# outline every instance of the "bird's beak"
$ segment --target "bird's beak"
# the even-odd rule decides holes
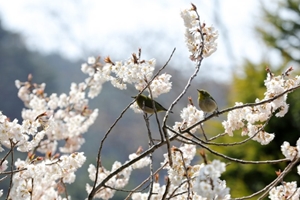
[[[135,99],[136,97],[137,96],[132,96],[130,97]]]
[[[198,88],[197,90],[199,92],[200,92]]]

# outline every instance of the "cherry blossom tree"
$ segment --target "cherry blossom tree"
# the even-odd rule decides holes
[[[285,159],[269,160],[257,160],[251,161],[234,158],[213,150],[210,146],[217,145],[223,147],[238,145],[254,140],[262,145],[268,145],[274,138],[276,134],[267,132],[263,129],[272,116],[283,117],[288,111],[289,106],[286,102],[288,94],[299,88],[300,76],[291,77],[292,67],[288,69],[280,75],[274,75],[269,68],[265,82],[266,91],[263,99],[258,99],[253,103],[236,102],[235,106],[218,111],[208,115],[202,111],[190,99],[190,104],[182,108],[180,113],[173,113],[180,115],[181,120],[170,125],[169,116],[170,112],[187,91],[200,71],[203,59],[212,56],[217,49],[218,32],[213,27],[201,22],[196,6],[192,4],[191,8],[183,10],[181,14],[186,29],[184,34],[187,47],[190,53],[190,59],[196,64],[182,92],[174,99],[160,122],[156,111],[152,116],[143,112],[138,106],[134,99],[122,112],[103,137],[99,146],[97,162],[89,165],[89,178],[93,181],[92,185],[86,184],[87,199],[99,198],[104,199],[112,199],[116,191],[121,190],[128,184],[133,170],[149,167],[149,176],[139,185],[128,191],[127,199],[197,199],[201,200],[218,199],[231,199],[230,190],[221,176],[226,170],[226,163],[219,160],[208,160],[205,152],[201,151],[202,163],[195,162],[196,149],[200,148],[229,162],[260,165],[283,162],[287,163],[285,168],[277,172],[277,178],[272,182],[250,196],[239,197],[235,199],[244,199],[255,197],[262,199],[267,196],[271,199],[299,199],[300,191],[295,182],[284,182],[284,177],[296,166],[300,175],[300,168],[297,164],[300,157],[300,139],[293,146],[285,141],[280,148]],[[39,84],[33,83],[31,74],[26,82],[16,81],[16,85],[19,89],[18,95],[26,107],[22,112],[22,123],[15,120],[11,121],[0,111],[0,150],[9,149],[1,160],[0,165],[0,172],[4,179],[10,179],[9,191],[6,195],[6,199],[70,199],[66,189],[66,184],[72,184],[76,179],[75,172],[87,160],[83,152],[78,152],[85,141],[83,137],[98,116],[98,109],[90,109],[88,100],[99,95],[104,83],[109,82],[117,89],[126,90],[128,84],[133,85],[139,94],[146,92],[153,99],[162,94],[170,92],[172,88],[171,75],[163,73],[173,55],[174,49],[168,61],[154,74],[156,59],[142,60],[141,50],[131,55],[130,59],[123,61],[114,61],[109,57],[90,57],[87,62],[81,66],[82,73],[89,75],[84,81],[78,84],[72,82],[69,94],[58,95],[54,93],[49,95],[44,92],[46,84]],[[128,155],[128,160],[123,163],[115,161],[109,170],[103,166],[102,150],[107,137],[115,126],[129,109],[144,117],[149,139],[149,147],[144,150],[140,148],[134,153]],[[207,121],[224,114],[226,118],[222,123],[225,131],[212,137],[206,134],[202,126]],[[235,130],[242,130],[242,135],[247,136],[245,140],[233,143],[218,143],[214,141],[220,137],[234,137]],[[151,136],[153,132],[149,125],[149,117],[155,117],[160,137],[159,141],[153,140]],[[163,147],[167,147],[167,151],[161,156],[161,160],[154,159],[153,153]],[[14,158],[14,150],[28,154],[27,159]],[[162,184],[158,178],[160,171],[166,171],[167,176]],[[64,147],[58,147],[58,141],[65,141]],[[155,169],[152,163],[160,163],[160,167]],[[148,185],[148,190],[140,190],[144,185]],[[8,166],[9,157],[13,162],[12,166]],[[197,131],[202,133],[204,138],[197,136]],[[172,146],[174,141],[180,142],[178,146]],[[36,156],[37,152],[44,156]],[[2,189],[1,195],[5,196]]]

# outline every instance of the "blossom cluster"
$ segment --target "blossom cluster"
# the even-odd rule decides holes
[[[25,161],[18,159],[15,163],[16,168],[20,171],[13,176],[13,186],[10,195],[12,199],[68,199],[63,197],[59,194],[64,194],[65,188],[65,183],[73,183],[75,179],[75,171],[82,166],[86,159],[83,153],[74,153],[69,155],[64,155],[58,158],[49,158],[44,160],[34,159],[35,160],[29,159]]]
[[[46,161],[26,163],[29,161],[18,160],[15,167],[19,167],[23,163],[22,173],[24,176],[19,172],[14,175],[13,189],[20,187],[20,184],[24,186],[24,182],[28,182],[26,172],[29,169],[39,167],[40,169],[39,173],[48,174],[43,169],[50,171],[49,167],[42,167],[49,165],[46,155],[54,155],[57,153],[72,153],[78,150],[85,141],[82,136],[94,122],[98,114],[98,109],[93,110],[89,109],[89,102],[86,96],[86,92],[89,88],[88,96],[92,98],[99,94],[101,90],[102,84],[98,84],[109,80],[116,87],[123,90],[126,83],[134,84],[137,90],[142,90],[149,82],[152,78],[155,64],[155,60],[143,61],[137,61],[135,56],[123,64],[120,62],[113,63],[108,61],[104,66],[95,69],[96,59],[92,57],[88,59],[88,64],[82,64],[82,71],[91,75],[86,81],[78,84],[72,82],[69,94],[64,93],[60,95],[54,93],[48,96],[45,92],[46,83],[38,84],[33,83],[31,74],[26,82],[16,81],[16,85],[19,90],[18,94],[19,98],[23,101],[26,107],[22,112],[23,122],[20,124],[17,119],[11,121],[4,115],[0,111],[0,130],[2,134],[0,136],[0,151],[4,150],[3,146],[10,148],[17,148],[18,151],[25,152],[37,152],[45,154]],[[149,86],[153,97],[155,97],[170,90],[172,85],[170,81],[171,76],[167,74],[162,74],[153,78]],[[42,184],[35,188],[37,195],[41,191],[46,190],[44,186],[52,190],[51,196],[55,195],[59,198],[57,187],[55,186],[57,178],[48,184]],[[128,173],[124,170],[122,176],[127,177],[133,169],[150,164],[146,158],[135,163],[129,169]],[[56,177],[60,177],[62,184],[66,183],[71,181],[59,175],[60,171],[52,170],[51,176]],[[6,171],[8,160],[4,160],[1,164],[1,170]],[[30,191],[34,185],[26,184],[26,192]],[[121,165],[117,161],[114,166],[114,170]],[[59,141],[64,141],[64,146],[59,147]],[[122,187],[122,181],[118,180],[118,187]],[[75,175],[70,174],[69,178],[75,179]],[[25,195],[20,193],[16,194],[12,193],[14,196]],[[134,159],[135,155],[130,155],[130,160]],[[126,178],[123,179],[123,185],[126,185]]]
[[[148,157],[144,157],[128,167],[123,170],[111,178],[105,185],[109,187],[103,187],[96,193],[94,197],[104,199],[109,199],[113,197],[116,191],[115,189],[120,189],[125,187],[128,183],[132,170],[137,169],[139,169],[148,166],[150,163],[150,158]],[[121,162],[117,161],[115,161],[110,171],[106,169],[103,167],[98,168],[98,175],[97,184],[99,184],[110,174],[122,166]],[[93,181],[95,181],[97,168],[92,164],[90,164],[88,170],[89,174],[89,178]],[[139,153],[134,153],[129,155],[129,161],[133,160],[134,159],[139,156]],[[89,194],[92,189],[92,185],[86,184],[86,189]]]
[[[115,87],[122,90],[127,88],[127,84],[133,84],[136,90],[140,91],[147,87],[147,91],[150,88],[153,98],[157,97],[162,94],[171,91],[172,84],[170,81],[171,75],[167,74],[161,74],[155,77],[148,87],[147,86],[153,77],[156,61],[155,59],[145,60],[139,61],[134,53],[131,58],[124,62],[120,61],[112,62],[109,57],[105,59],[105,64],[100,63],[100,58],[98,59],[91,57],[89,58],[88,63],[84,63],[81,68],[82,72],[89,75],[89,76],[85,81],[90,88],[88,96],[92,98],[99,94],[102,88],[103,83],[109,82]]]
[[[299,86],[300,80],[299,76],[292,78],[287,79],[283,76],[271,76],[269,73],[265,83],[265,85],[267,90],[264,95],[266,96],[262,100],[256,99],[254,103],[259,103],[263,101],[267,101],[264,103],[259,105],[253,106],[248,106],[233,110],[228,113],[227,120],[222,122],[225,131],[229,136],[233,136],[233,131],[237,130],[242,129],[242,135],[247,135],[256,141],[264,145],[268,144],[270,142],[274,139],[274,134],[265,132],[262,123],[267,121],[274,113],[276,117],[283,117],[287,113],[288,109],[288,105],[286,102],[287,97],[287,93],[273,100],[271,99],[274,97],[281,94],[285,91]],[[236,103],[235,107],[236,106],[242,106],[244,103]]]
[[[296,147],[290,145],[290,143],[285,141],[281,146],[281,150],[284,156],[290,160],[292,161],[292,160],[296,158],[300,158],[300,138],[297,140]]]
[[[197,61],[202,59],[202,55],[204,57],[208,57],[217,50],[217,45],[216,41],[218,37],[218,33],[214,28],[213,26],[207,26],[205,23],[201,24],[198,14],[196,12],[196,7],[193,5],[194,6],[190,9],[186,9],[181,12],[181,17],[183,18],[185,27],[186,27],[185,34],[185,41],[188,49],[190,53],[190,59],[193,61]]]
[[[298,200],[300,197],[300,188],[297,188],[297,182],[282,182],[282,185],[272,188],[270,192],[269,193],[269,197],[271,200],[284,199]],[[296,146],[291,146],[290,143],[285,141],[281,146],[281,150],[284,156],[290,160],[292,161],[297,158],[298,160],[300,157],[300,138],[296,141]],[[300,174],[300,165],[298,165],[297,169],[299,176]]]
[[[182,120],[181,122],[175,122],[175,125],[173,126],[173,130],[178,131],[183,130],[199,121],[204,119],[204,112],[200,110],[199,110],[193,105],[188,105],[188,106],[182,109],[180,116]],[[189,131],[192,133],[195,133],[200,127],[201,126],[197,126]],[[190,135],[187,133],[183,133],[184,136],[190,138]],[[174,133],[170,131],[168,132],[171,137],[172,135],[173,137]]]
[[[270,192],[269,193],[269,198],[272,200],[286,199],[293,200],[299,200],[300,198],[300,188],[297,188],[297,182],[295,181],[293,182],[283,182],[283,184],[279,186],[272,188]]]
[[[74,182],[75,178],[74,172],[81,167],[86,157],[81,153],[75,153],[81,146],[85,142],[82,136],[94,122],[98,114],[98,109],[92,110],[88,109],[88,101],[85,97],[86,84],[82,83],[78,84],[72,83],[69,94],[63,94],[58,96],[55,92],[49,96],[45,93],[46,84],[38,84],[32,83],[32,76],[29,74],[28,81],[24,82],[16,81],[16,85],[19,90],[18,93],[19,98],[24,102],[26,108],[21,111],[22,121],[20,124],[17,119],[11,120],[0,111],[0,151],[4,151],[4,147],[22,152],[28,152],[28,157],[24,160],[18,159],[14,164],[19,171],[14,174],[12,182],[11,197],[21,199],[21,197],[35,199],[60,199],[59,193],[61,193],[62,185]],[[1,172],[6,172],[8,160],[2,160],[1,165]],[[43,156],[33,159],[36,152]],[[63,147],[58,145],[59,140],[64,142]],[[59,157],[62,152],[66,154]],[[51,158],[51,154],[56,156]]]
[[[58,141],[65,141],[65,145],[59,148],[60,153],[71,153],[77,151],[84,142],[84,138],[82,136],[94,122],[98,115],[98,109],[92,110],[88,109],[88,99],[85,98],[86,83],[82,83],[78,84],[72,83],[70,89],[69,95],[64,93],[58,96],[55,92],[48,97],[44,92],[45,84],[40,85],[31,83],[31,80],[28,81],[23,83],[16,81],[16,86],[19,88],[18,97],[24,101],[27,108],[22,110],[22,116],[23,120],[22,125],[17,124],[17,120],[10,122],[6,121],[3,123],[2,130],[7,136],[6,140],[1,140],[1,143],[9,147],[8,139],[13,137],[17,146],[19,151],[27,152],[36,147],[38,152],[45,153],[50,152],[54,155],[57,151]],[[19,136],[11,137],[11,134],[19,134]]]
[[[214,160],[209,164],[192,165],[191,161],[195,157],[196,151],[196,146],[194,145],[185,144],[179,148],[173,148],[172,153],[173,165],[171,166],[167,164],[165,167],[168,173],[168,178],[170,182],[169,189],[166,197],[173,199],[197,199],[201,200],[216,199],[230,199],[229,188],[226,187],[226,182],[220,179],[221,174],[225,171],[225,164],[217,160]],[[161,185],[157,182],[153,184],[152,199],[162,199],[166,189],[166,185]],[[137,192],[132,195],[132,200],[145,199],[149,196],[149,193],[145,193]],[[167,154],[164,154],[165,160],[162,164],[163,166],[168,162],[168,158]]]

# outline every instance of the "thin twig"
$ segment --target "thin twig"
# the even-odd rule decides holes
[[[1,160],[0,165],[1,166],[6,159],[13,150],[12,147],[7,153]]]
[[[34,199],[33,198],[33,193],[35,192],[34,189],[34,178],[29,178],[31,179],[31,183],[32,189],[31,187],[31,192],[29,192],[30,194],[30,200]]]
[[[203,143],[208,145],[221,146],[234,146],[243,144],[257,136],[263,129],[264,131],[264,129],[270,120],[273,115],[271,115],[264,124],[264,125],[259,128],[256,132],[255,134],[254,134],[250,137],[246,139],[239,142],[227,143],[221,143],[209,142],[205,141],[198,137],[188,131],[189,132],[185,132],[195,139]],[[190,140],[191,142],[192,144],[194,140]]]
[[[154,145],[154,140],[153,142],[152,134],[150,130],[150,126],[149,119],[147,116],[147,113],[144,112],[144,118],[146,125],[148,135],[149,141],[150,144],[151,142],[151,145]]]
[[[136,191],[143,186],[150,178],[152,176],[148,176],[148,178],[147,178],[139,185],[130,192],[125,199],[126,200],[128,200],[134,192],[138,192]],[[163,165],[154,172],[154,174],[157,174],[162,168],[166,166],[167,163],[166,163]]]
[[[108,181],[114,176],[126,168],[130,166],[141,159],[147,156],[151,153],[158,149],[167,143],[166,141],[162,141],[154,145],[150,148],[142,153],[137,157],[125,163],[120,167],[114,171],[110,173],[107,177],[103,179],[101,183],[100,183],[92,190],[91,191],[88,197],[89,200],[92,200],[94,195],[95,195],[100,188],[104,186],[107,181]],[[175,139],[179,136],[175,135],[171,137],[170,140],[171,141],[175,140]]]
[[[150,183],[149,194],[147,199],[150,200],[152,195],[153,189],[153,183],[154,185],[153,176],[153,154],[151,153],[150,152],[149,157],[151,161],[150,164],[149,168],[150,166],[150,180],[149,178]],[[149,147],[151,147],[151,144],[149,144]]]
[[[65,198],[68,200],[69,200],[68,195],[66,184],[63,182],[63,178],[62,177],[60,181],[64,188],[65,192]]]
[[[14,174],[13,171],[14,155],[14,151],[13,150],[15,146],[14,141],[13,143],[12,139],[9,139],[11,148],[11,163],[10,168],[12,173],[10,175],[10,181],[8,190],[6,199],[9,199],[10,191],[12,187],[12,183],[13,175]]]
[[[236,162],[243,164],[277,164],[277,163],[289,161],[290,160],[286,158],[284,159],[273,160],[261,161],[249,161],[233,158],[225,155],[213,150],[210,148],[206,146],[201,142],[199,142],[192,140],[192,142],[196,145],[200,146],[213,154],[214,154],[225,159]],[[181,134],[179,134],[171,129],[168,129],[171,131],[177,135],[177,136],[189,141],[191,140],[191,139]]]
[[[199,21],[199,30],[201,38],[200,46],[199,51],[200,52],[199,55],[200,58],[196,66],[196,68],[194,72],[190,77],[185,87],[179,96],[173,101],[168,110],[163,120],[163,127],[166,127],[166,123],[168,118],[168,114],[169,110],[173,110],[172,109],[179,101],[184,95],[187,91],[189,87],[190,87],[193,80],[197,75],[200,69],[203,58],[202,55],[203,55],[204,43],[204,38],[201,25],[200,18],[197,12],[195,13],[197,14]],[[171,154],[170,145],[171,144],[168,144],[168,151],[170,166],[172,166],[172,159],[170,155]],[[165,137],[168,142],[169,143],[168,138],[169,138],[167,131],[164,131],[164,133]]]
[[[201,129],[204,137],[206,142],[207,140],[208,142],[208,139],[203,128],[202,124],[201,122],[200,127]]]
[[[187,167],[185,164],[185,159],[183,155],[183,152],[179,149],[176,150],[179,151],[179,152],[181,156],[182,161],[184,170],[185,170],[186,181],[188,185],[187,189],[187,193],[188,195],[187,199],[190,199],[190,195],[191,191],[190,190],[191,186],[190,179]]]
[[[97,169],[98,169],[99,169],[101,165],[102,167],[101,160],[101,153],[103,146],[104,142],[108,136],[111,131],[118,122],[123,116],[124,114],[130,107],[134,102],[133,100],[121,113],[120,115],[115,121],[105,134],[102,140],[101,141],[98,151],[97,160]],[[94,182],[92,192],[95,189],[98,178],[98,173],[100,173],[96,170],[95,180]]]
[[[7,178],[7,176],[5,176],[1,178],[0,181],[1,182]]]
[[[280,182],[282,181],[285,176],[286,176],[289,171],[291,171],[294,166],[299,162],[299,158],[295,157],[293,161],[290,163],[289,164],[280,174],[271,184],[270,186],[264,187],[268,189],[264,192],[264,194],[260,196],[259,200],[263,199],[268,194],[270,190]]]
[[[264,194],[260,196],[259,200],[260,199],[263,199],[275,185],[282,181],[283,177],[293,168],[293,166],[297,164],[299,160],[299,158],[298,158],[296,159],[295,159],[291,162],[289,164],[278,177],[274,180],[268,185],[266,186],[262,189],[248,196],[246,196],[238,198],[234,198],[234,200],[240,200],[249,199],[254,197],[264,192]]]
[[[166,177],[166,185],[164,193],[162,197],[162,200],[165,200],[168,194],[170,187],[171,184],[169,179],[170,178]]]
[[[183,194],[188,193],[185,191],[181,193],[177,193],[176,195],[176,191],[181,188],[181,186],[185,184],[187,181],[186,179],[185,181],[183,181],[175,188],[171,194],[170,194],[168,199],[172,199],[172,198],[180,195]]]
[[[162,132],[160,128],[160,123],[158,117],[157,111],[154,100],[153,99],[152,92],[150,86],[148,88],[151,100],[152,100],[152,104],[154,111],[156,121],[160,135],[161,139],[162,142],[163,140],[163,136]]]
[[[26,170],[27,170],[27,168],[24,168],[20,169],[11,171],[1,172],[0,175],[5,174],[12,174]]]

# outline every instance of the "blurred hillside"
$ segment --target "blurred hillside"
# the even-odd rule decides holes
[[[17,89],[15,86],[15,80],[26,81],[28,74],[32,74],[35,82],[39,83],[43,82],[47,84],[47,93],[67,91],[68,87],[67,84],[70,84],[70,80],[74,81],[79,80],[80,70],[80,68],[76,68],[73,66],[80,66],[79,62],[75,63],[64,59],[58,55],[50,55],[46,56],[36,52],[29,51],[25,45],[22,36],[17,33],[10,32],[3,29],[0,22],[0,76],[1,74],[0,83],[0,89],[1,93],[0,98],[0,110],[12,119],[21,117],[20,112],[23,107],[23,103],[17,98]],[[69,76],[69,72],[72,72],[72,76]]]

